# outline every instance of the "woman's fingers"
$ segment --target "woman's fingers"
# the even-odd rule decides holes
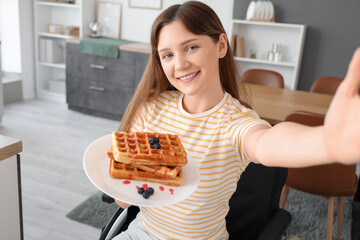
[[[128,204],[123,202],[116,199],[115,200],[116,204],[120,206],[121,208],[125,209],[131,206],[131,204]]]
[[[345,78],[344,83],[346,86],[346,90],[345,92],[347,96],[351,96],[358,95],[358,91],[360,84],[360,48],[358,48],[355,52],[349,65],[347,73]]]

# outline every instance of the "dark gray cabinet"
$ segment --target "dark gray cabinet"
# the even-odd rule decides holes
[[[94,56],[80,53],[79,44],[68,42],[66,45],[66,98],[69,109],[70,109],[97,116],[120,120],[139,82],[147,64],[150,54],[128,51],[121,50],[117,59]]]

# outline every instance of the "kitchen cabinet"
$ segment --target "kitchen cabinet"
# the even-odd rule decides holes
[[[90,35],[89,23],[95,21],[95,14],[96,0],[77,0],[72,3],[58,3],[54,1],[38,0],[34,0],[34,15],[36,70],[36,82],[37,96],[40,97],[65,102],[65,76],[66,70],[65,57],[65,45],[66,39],[77,38]],[[78,27],[78,35],[70,29],[74,27]]]
[[[0,201],[0,239],[24,240],[23,231],[22,199],[21,196],[21,185],[20,162],[20,156],[19,154],[22,150],[22,142],[16,139],[9,137],[0,135],[0,192],[1,196]]]
[[[297,88],[299,73],[301,65],[302,55],[304,46],[306,31],[306,25],[270,22],[249,21],[243,20],[233,19],[232,26],[232,34],[235,34],[240,37],[243,37],[243,43],[244,55],[240,57],[236,56],[234,57],[241,74],[249,69],[258,68],[272,70],[280,73],[284,78],[285,87],[293,90]],[[273,44],[277,44],[282,57],[280,61],[268,60],[269,51],[273,49]],[[256,58],[251,58],[251,52],[255,52]]]
[[[113,58],[100,57],[81,53],[79,43],[67,42],[66,45],[66,100],[70,109],[97,116],[120,120],[138,84],[145,69],[149,56],[147,53],[119,50],[119,57],[115,59]]]

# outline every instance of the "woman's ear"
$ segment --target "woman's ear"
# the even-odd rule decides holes
[[[228,49],[227,40],[227,38],[225,34],[223,33],[222,32],[219,36],[219,58],[221,58],[225,57],[226,54]]]

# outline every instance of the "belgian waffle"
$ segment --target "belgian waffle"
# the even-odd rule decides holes
[[[134,132],[112,132],[112,148],[114,159],[117,162],[128,164],[149,165],[181,166],[185,165],[187,162],[187,155],[178,136],[169,134]],[[150,137],[156,137],[160,139],[161,149],[153,149],[150,143],[149,144]]]
[[[129,164],[125,164],[117,162],[112,158],[110,161],[110,165],[109,172],[111,177],[121,179],[137,180],[154,182],[166,185],[174,186],[178,186],[181,184],[183,176],[181,169],[179,172],[177,176],[173,179],[165,178],[158,176],[154,173],[144,171],[134,166]]]
[[[144,171],[153,173],[158,176],[160,177],[167,178],[175,179],[176,175],[177,176],[181,169],[181,167],[175,166],[176,167],[170,166],[164,166],[150,165],[146,165],[132,164],[133,166],[138,168]]]

